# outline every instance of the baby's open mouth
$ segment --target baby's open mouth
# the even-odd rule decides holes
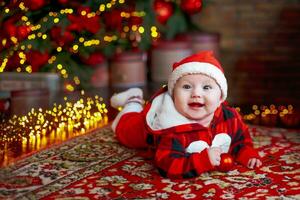
[[[195,102],[187,104],[191,107],[203,107],[204,105],[205,104]]]

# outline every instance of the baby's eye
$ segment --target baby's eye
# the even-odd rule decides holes
[[[206,85],[202,88],[205,90],[207,90],[212,89],[212,86],[208,85]]]
[[[182,87],[185,89],[190,89],[192,87],[190,85],[186,84],[185,83]]]

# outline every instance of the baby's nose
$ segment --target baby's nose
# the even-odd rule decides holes
[[[193,98],[199,98],[203,95],[201,95],[201,91],[197,90],[193,90],[191,96]]]
[[[190,97],[195,98],[200,98],[200,95],[194,94]]]

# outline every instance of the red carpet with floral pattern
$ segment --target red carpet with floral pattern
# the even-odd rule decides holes
[[[125,148],[116,141],[110,128],[106,127],[83,136],[76,138],[54,147],[41,151],[0,170],[0,199],[57,199],[61,200],[72,199],[189,199],[300,199],[300,130],[292,130],[251,126],[250,128],[255,145],[264,160],[264,165],[261,169],[250,170],[238,165],[232,170],[226,173],[216,171],[204,174],[198,178],[183,180],[173,180],[160,177],[150,161],[142,157],[143,152]]]

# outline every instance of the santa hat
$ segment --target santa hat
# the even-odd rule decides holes
[[[171,96],[172,96],[174,87],[178,79],[185,75],[190,74],[204,74],[214,79],[219,86],[221,90],[222,94],[222,98],[223,102],[226,99],[227,95],[227,83],[226,79],[224,75],[224,71],[220,64],[214,56],[212,51],[202,51],[198,53],[185,58],[179,62],[173,64],[173,70],[169,77],[168,82],[168,91]]]

